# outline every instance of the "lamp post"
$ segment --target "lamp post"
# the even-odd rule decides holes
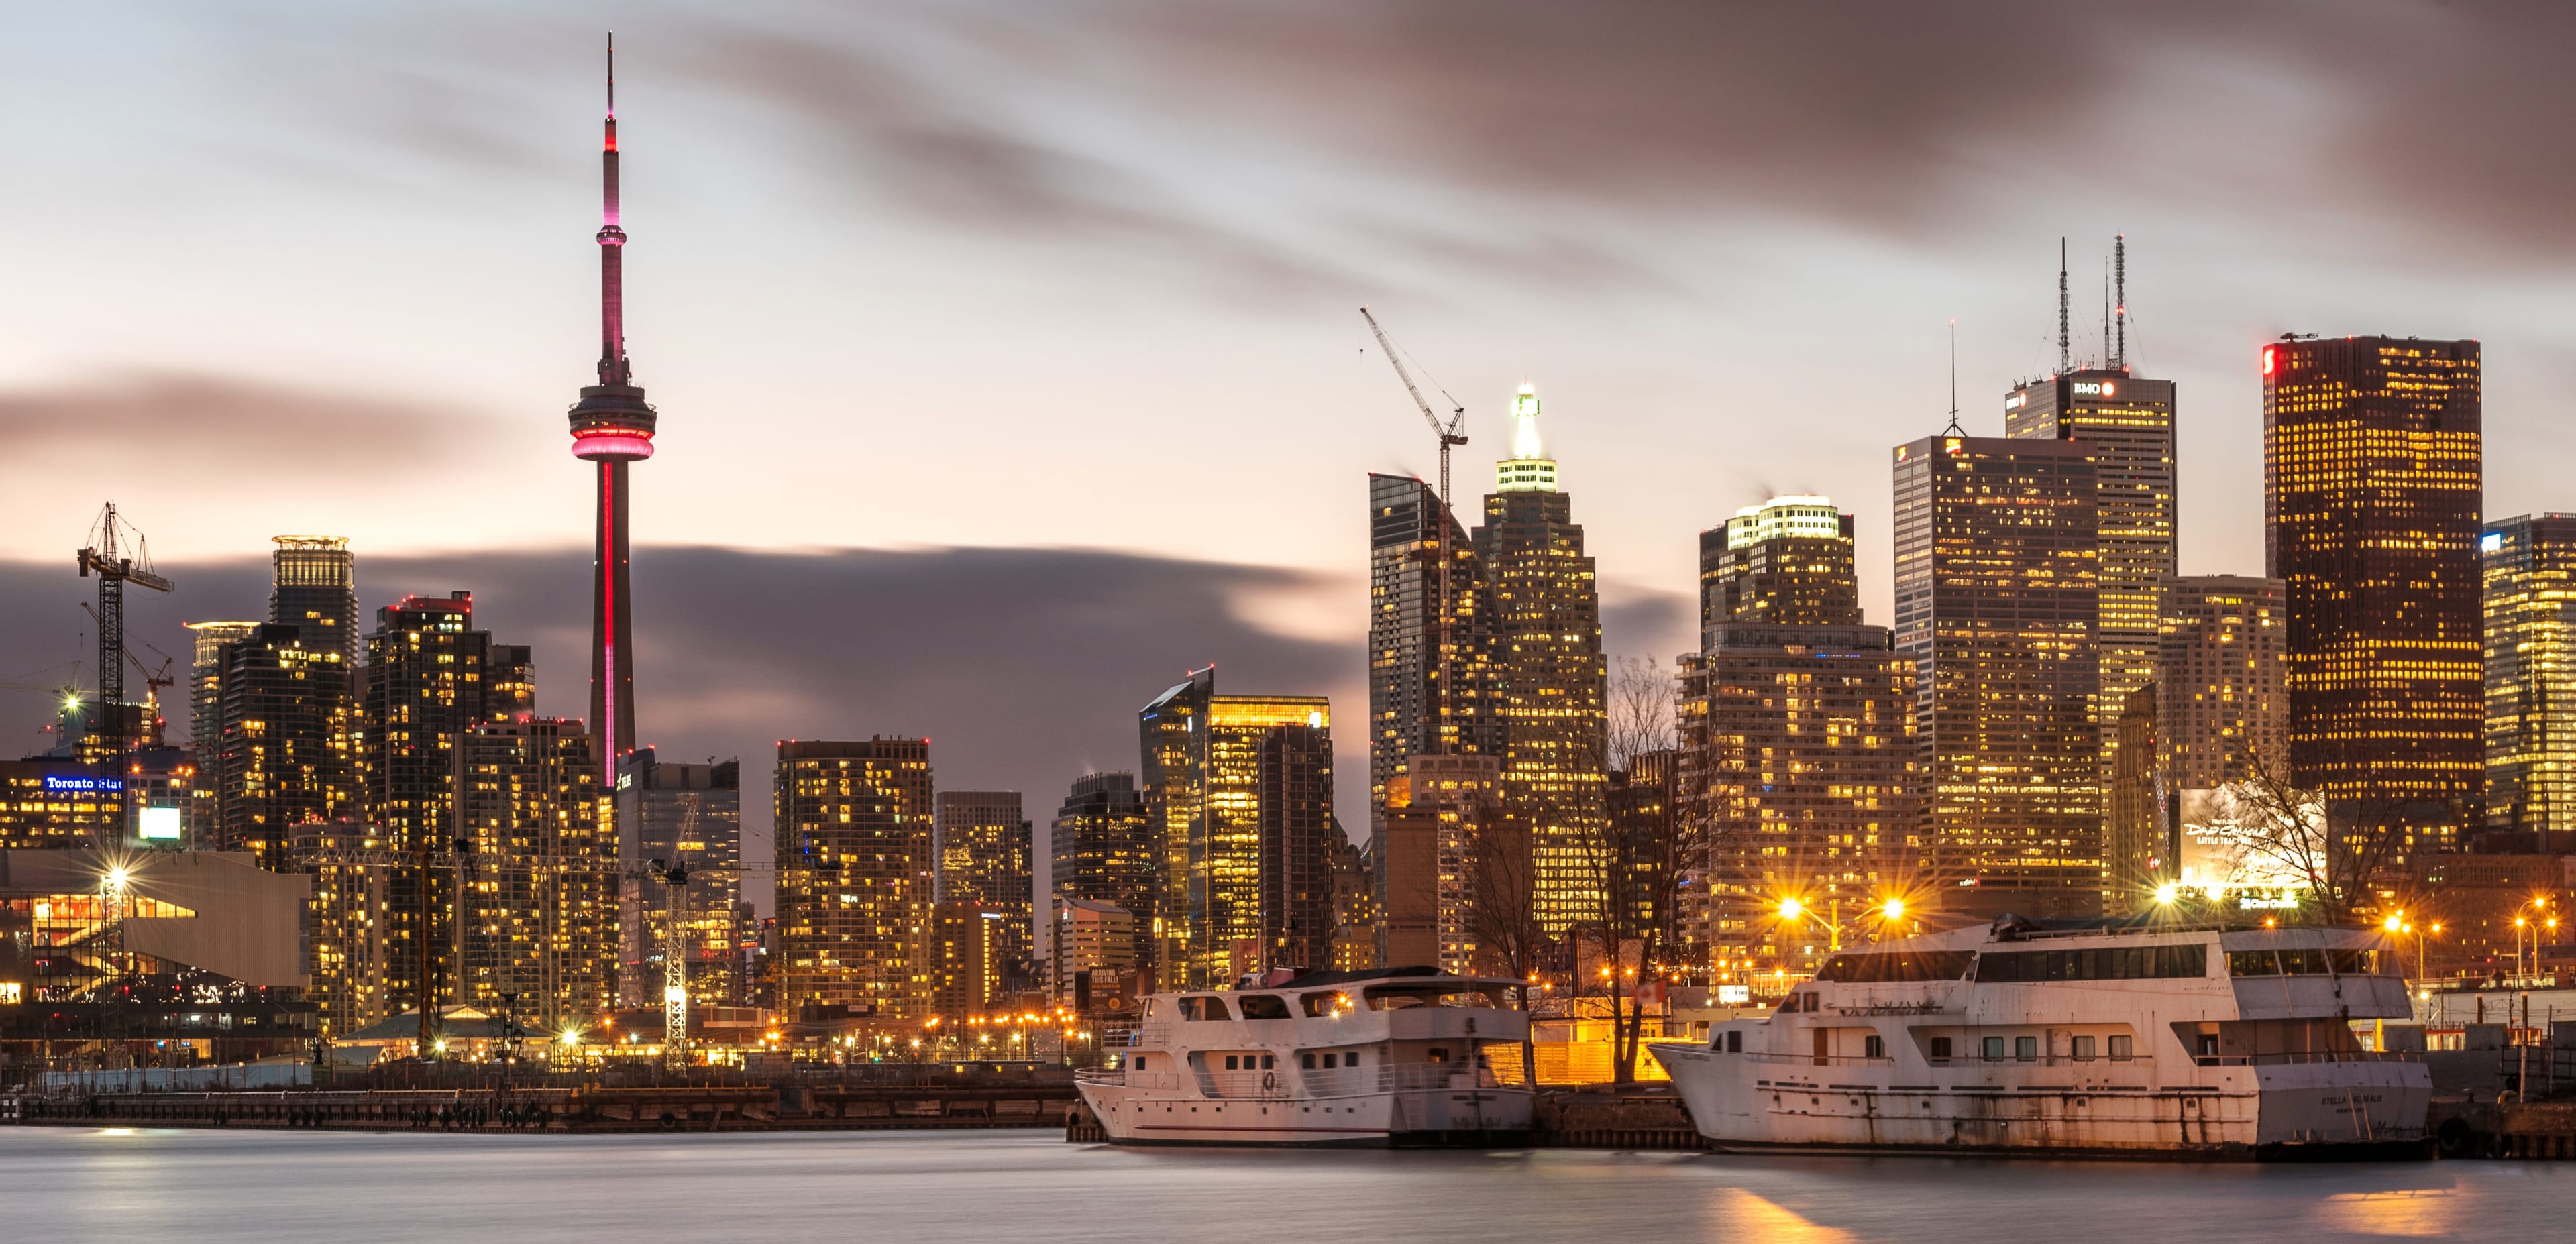
[[[1782,899],[1777,911],[1780,920],[1794,924],[1806,921],[1828,933],[1829,953],[1839,953],[1843,947],[1844,923],[1840,916],[1840,901],[1838,897],[1830,900],[1826,913],[1819,913],[1811,906],[1795,896]],[[1903,918],[1907,909],[1902,899],[1888,896],[1855,916],[1855,922],[1875,916],[1885,924],[1892,924]]]

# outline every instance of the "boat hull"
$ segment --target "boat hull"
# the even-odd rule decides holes
[[[1217,1099],[1108,1084],[1081,1084],[1082,1096],[1111,1144],[1131,1145],[1283,1146],[1302,1147],[1508,1147],[1526,1143],[1531,1121],[1531,1094],[1525,1090],[1492,1088],[1414,1089],[1326,1098],[1273,1097]]]

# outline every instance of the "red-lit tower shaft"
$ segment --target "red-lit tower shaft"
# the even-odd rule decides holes
[[[619,222],[619,161],[616,131],[612,40],[609,51],[608,104],[603,153],[603,224],[596,236],[601,258],[602,351],[598,365],[598,384],[583,387],[581,400],[570,411],[574,456],[597,464],[597,486],[590,722],[604,741],[603,791],[613,793],[623,758],[634,749],[632,603],[629,575],[629,464],[651,457],[657,416],[632,378],[622,334],[622,249],[626,239]]]

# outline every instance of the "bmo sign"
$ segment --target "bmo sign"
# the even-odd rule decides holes
[[[2077,396],[2111,397],[2116,395],[2116,381],[2095,381],[2077,380],[2071,382],[2072,393]]]

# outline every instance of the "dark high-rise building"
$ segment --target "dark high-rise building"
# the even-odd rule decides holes
[[[1665,748],[1630,755],[1626,767],[1610,771],[1606,794],[1616,851],[1613,855],[1617,883],[1613,897],[1623,908],[1616,925],[1632,938],[1652,934],[1661,954],[1678,961],[1684,956],[1686,938],[1679,916],[1680,878],[1685,870],[1696,871],[1682,853],[1683,821],[1679,813],[1679,783],[1683,768],[1678,750]]]
[[[590,723],[603,739],[603,789],[616,790],[618,769],[635,746],[633,695],[633,611],[629,572],[629,464],[651,458],[658,415],[634,380],[623,337],[622,250],[627,238],[621,227],[620,195],[612,46],[608,54],[608,102],[603,153],[603,223],[596,235],[601,263],[601,353],[597,366],[598,383],[582,387],[580,400],[568,411],[574,457],[596,465],[595,558],[591,579],[594,604],[591,651]]]
[[[1556,462],[1544,455],[1537,428],[1539,400],[1525,384],[1515,398],[1514,455],[1496,464],[1497,491],[1486,496],[1484,520],[1474,534],[1492,615],[1495,686],[1504,739],[1503,802],[1506,812],[1529,826],[1535,870],[1535,903],[1540,925],[1553,935],[1597,915],[1601,897],[1584,861],[1586,851],[1606,833],[1607,665],[1602,646],[1594,563],[1584,552],[1583,529],[1571,521],[1570,496],[1558,490]]]
[[[1894,453],[1896,650],[1916,662],[1917,733],[1925,752],[1925,839],[1939,902],[1971,912],[2013,911],[2032,916],[2093,914],[2102,894],[2101,738],[2093,718],[2100,677],[2096,639],[2097,480],[2089,442],[1948,436],[1930,437],[1898,446]]]
[[[2158,727],[2159,693],[2155,683],[2129,693],[2115,721],[2119,750],[2106,791],[2104,850],[2107,915],[2127,915],[2151,908],[2160,882],[2178,873],[2166,809],[2171,797],[2160,779]]]
[[[358,750],[365,818],[377,828],[366,838],[372,848],[410,855],[445,851],[467,835],[460,802],[466,734],[492,717],[487,698],[491,636],[474,627],[471,593],[459,591],[445,597],[408,596],[378,611],[376,629],[367,636]],[[458,985],[456,876],[445,867],[389,866],[372,935],[381,941],[381,978],[372,991],[380,1010],[372,1019],[420,1006],[425,992],[432,1006],[453,1002]]]
[[[200,839],[220,850],[250,852],[264,869],[289,870],[296,825],[361,815],[358,707],[338,634],[320,628],[321,645],[308,644],[306,627],[262,623],[247,637],[215,646],[216,690],[209,719],[197,727],[201,738],[211,729],[211,750],[199,758],[200,782],[214,793],[211,831]]]
[[[2170,789],[2211,789],[2250,778],[2258,762],[2278,780],[2289,780],[2289,700],[2284,678],[2288,625],[2281,583],[2258,576],[2177,576],[2164,584],[2160,619],[2158,702],[2153,716],[2162,760],[2155,770],[2163,774]]]
[[[1480,558],[1466,531],[1444,509],[1433,485],[1412,477],[1373,474],[1369,478],[1371,514],[1370,744],[1372,837],[1382,831],[1388,786],[1417,755],[1500,754],[1502,734],[1495,711],[1491,618]],[[1443,626],[1441,558],[1444,526],[1448,559],[1446,626]]]
[[[620,871],[629,878],[650,878],[652,860],[682,864],[689,870],[679,895],[688,987],[692,1007],[746,1005],[747,989],[741,970],[741,945],[746,933],[741,914],[741,801],[739,760],[693,763],[660,761],[652,748],[641,748],[630,758],[623,787],[615,796]],[[630,882],[619,894],[620,995],[626,1007],[659,1006],[665,986],[672,895],[664,881]]]
[[[305,644],[314,650],[339,652],[344,669],[355,671],[361,652],[361,628],[352,554],[344,537],[281,535],[273,538],[273,575],[269,622],[302,628]]]
[[[1855,570],[1852,516],[1840,512],[1828,497],[1783,496],[1741,509],[1724,524],[1700,533],[1701,626],[1708,629],[1724,621],[1781,625],[1858,625],[1861,617]]]
[[[1295,896],[1311,894],[1303,865],[1325,848],[1312,843],[1332,831],[1329,701],[1321,696],[1217,696],[1211,666],[1163,693],[1139,712],[1142,773],[1150,824],[1161,837],[1160,980],[1192,988],[1223,986],[1252,962],[1301,967],[1271,960],[1270,930],[1284,939],[1330,938],[1330,876],[1322,877],[1322,916],[1294,904]],[[1274,912],[1264,909],[1264,892],[1275,883],[1283,905]]]
[[[1257,746],[1259,962],[1262,967],[1328,968],[1335,929],[1333,848],[1347,841],[1332,810],[1332,753],[1327,711],[1319,697],[1277,701],[1260,711],[1271,717],[1292,716],[1303,706],[1308,719],[1246,726],[1258,730]],[[1230,717],[1253,718],[1254,712],[1233,709],[1231,697],[1220,697],[1212,722],[1222,731]]]
[[[2096,489],[2099,690],[2094,713],[2103,736],[2103,777],[2109,778],[2117,751],[2117,719],[2130,694],[2156,678],[2160,584],[2178,571],[2174,382],[2133,377],[2126,366],[2083,368],[2017,384],[2005,399],[2007,436],[2016,439],[2081,441],[2094,461]]]
[[[222,678],[227,647],[256,635],[262,623],[251,621],[217,621],[185,624],[192,634],[192,661],[190,677],[190,753],[201,774],[192,796],[188,819],[193,841],[215,841],[222,818],[214,759],[220,754]],[[348,667],[354,677],[355,664]]]
[[[968,904],[1000,915],[1005,925],[996,932],[994,971],[999,974],[1031,959],[1035,924],[1033,823],[1022,814],[1022,800],[1018,791],[941,791],[936,794],[934,817],[934,852],[937,864],[933,901]]]
[[[2490,827],[2534,833],[2540,850],[2565,850],[2576,840],[2576,704],[2576,514],[2545,514],[2490,521],[2479,542],[2484,574],[2484,672],[2486,692],[2486,816]]]
[[[1145,800],[1132,774],[1123,772],[1089,774],[1075,781],[1052,822],[1049,836],[1051,891],[1058,898],[1112,905],[1132,918],[1123,925],[1134,944],[1122,960],[1128,968],[1151,963],[1154,950],[1152,925],[1158,889],[1157,846]]]
[[[2282,341],[2263,349],[2267,575],[2285,581],[2293,780],[2325,798],[2329,815],[2350,826],[2396,836],[2381,853],[2396,857],[2451,843],[2461,827],[2476,824],[2485,767],[2480,540],[2482,410],[2479,343],[2372,337]]]
[[[775,823],[780,1007],[791,1010],[815,1004],[848,1006],[851,1012],[899,1022],[927,1016],[934,974],[930,933],[933,882],[933,782],[928,739],[877,738],[861,742],[789,741],[778,744]]]
[[[615,1005],[618,962],[615,843],[603,816],[597,741],[579,720],[529,717],[475,724],[466,732],[462,750],[464,826],[478,865],[464,879],[460,938],[462,983],[456,1000],[486,1011],[540,1024],[543,1034],[589,1025]]]

